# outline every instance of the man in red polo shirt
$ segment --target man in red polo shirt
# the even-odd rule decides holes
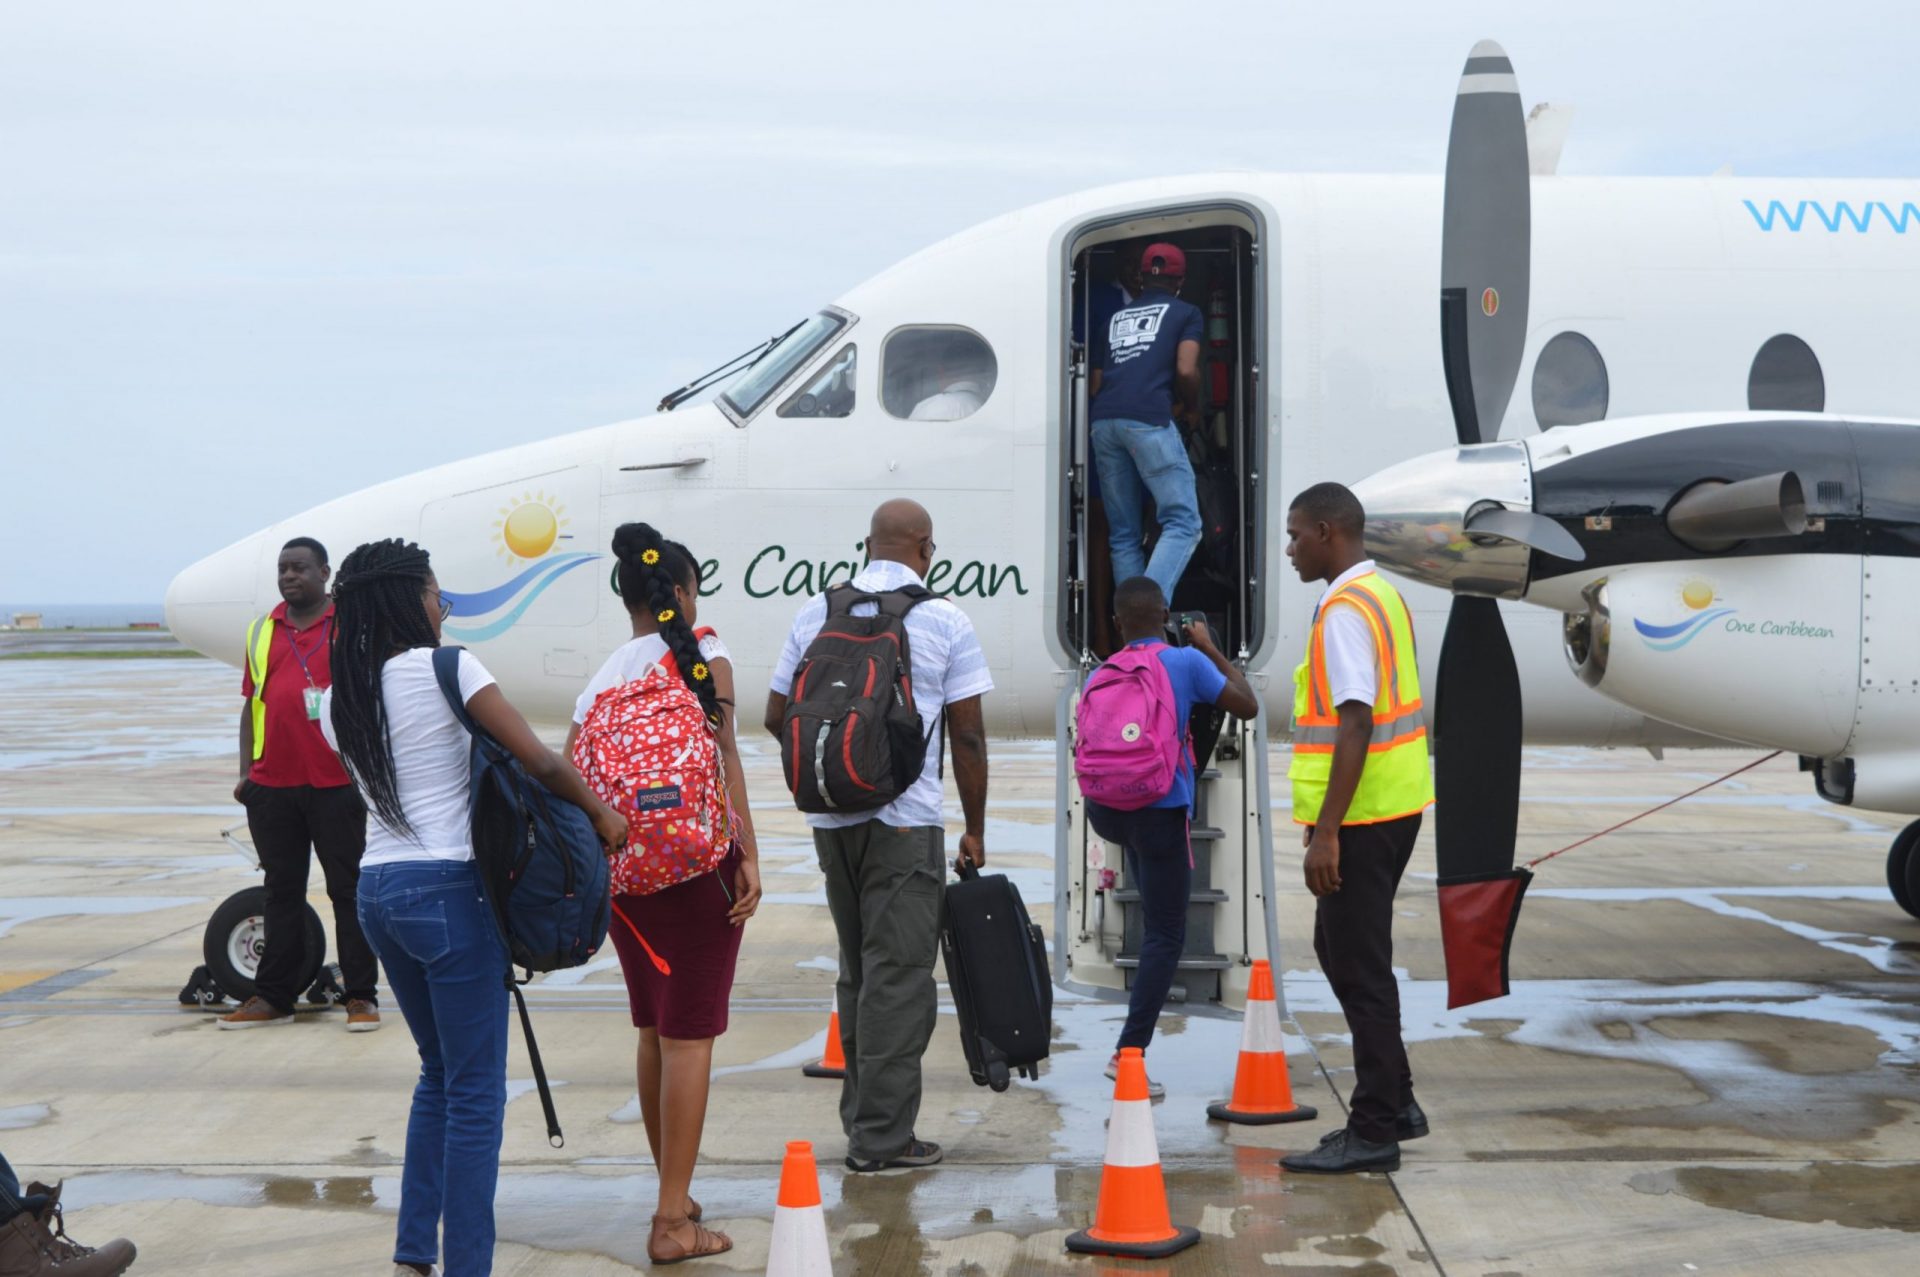
[[[284,602],[248,628],[239,742],[241,778],[233,794],[247,809],[249,829],[266,877],[265,947],[256,978],[256,995],[218,1022],[223,1030],[292,1024],[304,967],[305,909],[311,850],[319,856],[335,918],[335,943],[342,974],[350,1033],[376,1030],[380,1022],[376,1001],[377,963],[356,919],[356,894],[360,860],[364,850],[366,811],[346,771],[322,734],[318,720],[321,691],[329,686],[333,607],[326,590],[331,571],[322,544],[302,536],[286,543],[278,558],[278,586]]]

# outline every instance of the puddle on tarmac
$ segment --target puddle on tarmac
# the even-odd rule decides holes
[[[1086,1260],[1068,1260],[1061,1247],[1064,1233],[1087,1225],[1099,1193],[1100,1167],[947,1164],[937,1170],[875,1176],[847,1176],[829,1161],[821,1162],[820,1189],[843,1273],[892,1277],[922,1271],[1087,1273]],[[1170,1170],[1166,1178],[1171,1213],[1248,1257],[1298,1252],[1370,1260],[1385,1249],[1376,1237],[1386,1216],[1403,1214],[1389,1180],[1381,1176],[1303,1183],[1281,1176],[1271,1150],[1240,1147],[1208,1169]],[[506,1173],[500,1177],[496,1211],[499,1237],[552,1252],[595,1253],[636,1265],[644,1264],[647,1221],[658,1187],[652,1174]],[[213,1207],[396,1211],[400,1184],[397,1173],[328,1176],[202,1175],[158,1171],[115,1171],[70,1177],[66,1197],[73,1210],[137,1202],[190,1201]],[[715,1226],[734,1229],[737,1241],[763,1237],[777,1194],[777,1168],[700,1175],[694,1188]],[[978,1267],[984,1257],[1006,1259],[1006,1268]],[[1113,1272],[1152,1273],[1138,1265],[1118,1265]]]
[[[1589,1135],[1611,1136],[1626,1144],[1655,1142],[1625,1137],[1622,1132],[1650,1128],[1696,1131],[1711,1128],[1744,1132],[1768,1140],[1805,1139],[1825,1148],[1859,1138],[1902,1118],[1901,1104],[1912,1103],[1911,1066],[1920,1062],[1920,1020],[1916,1020],[1913,986],[1899,982],[1814,983],[1728,980],[1666,985],[1634,980],[1536,980],[1519,982],[1500,1004],[1502,1032],[1495,1034],[1470,1010],[1447,1012],[1445,981],[1401,981],[1403,1027],[1408,1043],[1492,1035],[1519,1046],[1666,1069],[1687,1080],[1693,1091],[1683,1103],[1630,1110],[1568,1106],[1528,1114],[1558,1119]],[[1319,973],[1287,973],[1283,984],[1294,1015],[1339,1014],[1330,990]],[[1344,1043],[1343,1033],[1315,1033],[1315,1042]],[[1740,1156],[1695,1148],[1687,1156]]]
[[[1697,1166],[1638,1173],[1629,1179],[1628,1186],[1648,1196],[1675,1194],[1716,1209],[1800,1223],[1832,1223],[1854,1229],[1893,1229],[1920,1233],[1920,1164],[1882,1165],[1850,1162],[1817,1162],[1796,1170]]]
[[[39,1125],[51,1116],[50,1106],[42,1103],[0,1108],[0,1130],[18,1130],[27,1129]]]

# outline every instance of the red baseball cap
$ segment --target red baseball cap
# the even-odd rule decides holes
[[[1186,272],[1186,261],[1182,249],[1170,243],[1158,242],[1147,247],[1142,254],[1141,268],[1144,275],[1183,278]]]

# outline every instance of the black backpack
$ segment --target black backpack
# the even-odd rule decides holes
[[[827,618],[796,668],[780,735],[783,772],[800,811],[811,813],[871,812],[887,806],[913,785],[922,772],[934,730],[924,730],[914,702],[906,618],[915,607],[938,596],[919,586],[873,594],[844,584],[826,591]],[[853,606],[873,602],[878,610],[871,618],[851,615]]]

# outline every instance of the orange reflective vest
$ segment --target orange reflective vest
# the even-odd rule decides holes
[[[1296,668],[1292,762],[1289,769],[1293,820],[1306,825],[1317,822],[1329,780],[1339,723],[1326,663],[1323,622],[1333,607],[1352,607],[1364,618],[1374,637],[1377,689],[1372,711],[1372,735],[1364,771],[1342,824],[1373,824],[1417,814],[1432,803],[1434,795],[1411,616],[1397,591],[1379,573],[1368,573],[1347,583],[1324,601],[1314,619],[1306,661]]]

